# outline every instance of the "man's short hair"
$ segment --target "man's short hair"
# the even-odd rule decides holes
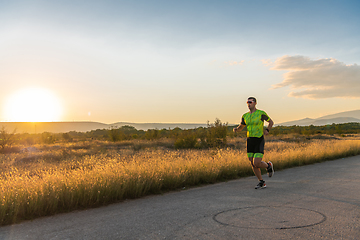
[[[248,100],[250,99],[254,100],[255,104],[257,101],[255,97],[249,97]]]

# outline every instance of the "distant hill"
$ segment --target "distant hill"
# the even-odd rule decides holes
[[[177,127],[184,129],[192,129],[202,127],[207,127],[207,124],[185,123],[138,123],[120,122],[109,124],[94,122],[83,122],[79,121],[80,122],[5,122],[0,122],[0,128],[5,127],[7,131],[12,132],[15,128],[17,133],[40,133],[44,132],[59,133],[64,133],[72,131],[81,132],[85,132],[98,129],[109,129],[112,127],[121,127],[127,125],[135,127],[137,130],[160,129],[173,129]],[[305,126],[312,125],[317,126],[326,125],[335,123],[336,124],[352,122],[360,122],[360,110],[353,110],[355,111],[350,111],[333,114],[314,119],[308,118],[276,124],[275,126],[294,126],[292,125]]]
[[[336,124],[346,123],[353,122],[359,122],[360,124],[360,110],[355,110],[353,111],[349,111],[328,115],[318,118],[315,119],[307,118],[299,120],[292,121],[276,124],[278,127],[279,125],[286,126],[291,126],[295,125],[302,126],[306,126],[310,125],[319,126],[331,124],[335,123]]]
[[[313,124],[313,123],[315,120],[316,119],[307,118],[303,118],[305,119],[290,121],[286,122],[277,124],[278,123],[275,123],[275,127],[277,125],[288,126],[292,126],[296,125],[301,126],[305,126]]]
[[[352,111],[347,111],[334,114],[328,115],[318,118],[316,119],[329,119],[345,117],[351,118],[360,119],[360,110],[354,110]]]
[[[329,125],[334,123],[337,124],[353,122],[359,122],[360,124],[360,119],[349,117],[336,117],[338,118],[324,119],[316,119],[313,123],[314,126]]]
[[[135,127],[138,130],[159,129],[173,129],[177,127],[184,129],[191,129],[201,127],[206,127],[207,124],[168,123],[134,123],[120,122],[111,124],[107,124],[96,122],[0,122],[0,128],[4,127],[9,133],[16,129],[16,133],[41,133],[45,132],[56,133],[64,133],[72,131],[81,132],[85,132],[98,129],[109,129],[112,127],[121,127],[127,125]]]
[[[121,127],[126,125],[135,127],[138,130],[158,129],[160,130],[163,129],[173,129],[177,127],[183,129],[192,129],[202,127],[207,127],[207,124],[202,124],[182,123],[135,123],[121,122],[117,122],[119,123],[110,124],[110,126],[117,127]]]

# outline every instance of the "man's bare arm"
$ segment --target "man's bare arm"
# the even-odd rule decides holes
[[[246,125],[244,125],[240,124],[240,125],[232,130],[235,132],[240,131],[244,129]]]
[[[268,121],[269,123],[267,127],[267,130],[269,131],[265,131],[264,134],[267,135],[268,135],[271,129],[274,124],[274,123],[271,119]]]
[[[274,124],[274,123],[271,118],[269,121],[268,127],[267,127],[270,131],[271,129]]]

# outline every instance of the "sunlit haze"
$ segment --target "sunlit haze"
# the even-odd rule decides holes
[[[45,89],[37,88],[26,88],[28,89],[23,89],[14,93],[5,101],[4,114],[6,120],[13,122],[42,122],[59,121],[61,116],[62,110],[60,102],[54,94],[49,91]]]
[[[201,123],[212,122],[217,118],[224,122],[239,123],[242,114],[248,111],[245,101],[250,96],[255,96],[258,101],[257,108],[264,110],[277,123],[306,118],[315,118],[334,113],[360,109],[360,27],[360,1],[226,1],[201,0],[197,1],[69,1],[14,1],[0,1],[0,121],[92,121],[106,123],[124,122],[143,123]]]

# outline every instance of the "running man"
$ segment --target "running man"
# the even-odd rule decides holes
[[[270,161],[267,163],[262,160],[264,153],[264,146],[265,144],[264,135],[268,135],[274,123],[270,118],[264,111],[256,109],[256,98],[252,97],[248,97],[247,104],[250,111],[246,113],[242,116],[241,124],[237,127],[233,129],[234,132],[241,131],[247,125],[247,155],[252,166],[253,171],[257,178],[258,178],[259,182],[255,189],[266,188],[265,182],[262,178],[261,173],[261,168],[266,168],[270,178],[274,173],[273,165]],[[264,121],[270,122],[264,132]]]

